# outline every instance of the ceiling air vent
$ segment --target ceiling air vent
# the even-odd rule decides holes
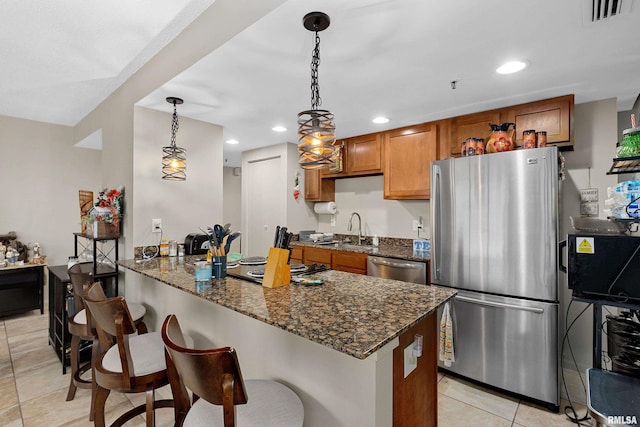
[[[632,0],[583,0],[583,23],[586,25],[606,21],[618,16],[628,14],[630,10]]]

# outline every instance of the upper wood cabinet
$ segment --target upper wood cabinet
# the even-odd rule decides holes
[[[305,170],[304,197],[305,201],[310,202],[314,202],[335,201],[335,180],[331,179],[321,179],[321,172],[324,169],[316,169],[314,170]]]
[[[382,143],[380,134],[371,134],[353,138],[350,138],[347,142],[347,169],[349,174],[353,175],[382,174]]]
[[[456,117],[451,120],[451,131],[450,150],[452,155],[461,156],[461,142],[469,138],[483,138],[487,141],[491,132],[490,123],[497,124],[501,122],[500,112],[497,110],[477,113]]]
[[[327,168],[322,171],[321,176],[327,178],[338,178],[348,176],[362,176],[382,173],[382,139],[380,134],[368,134],[342,140],[343,171],[339,173],[333,173]]]
[[[384,155],[384,199],[430,199],[430,162],[438,158],[438,128],[436,124],[432,123],[394,130],[384,133],[383,151]]]
[[[522,145],[522,131],[530,129],[547,132],[547,144],[562,147],[573,148],[574,108],[574,94],[565,96],[538,101],[506,108],[501,110],[501,118],[502,122],[510,122],[515,123],[516,131],[515,145],[518,147]]]
[[[487,139],[490,134],[490,123],[515,123],[514,143],[516,147],[522,146],[522,132],[526,130],[547,131],[547,145],[554,145],[566,149],[573,149],[574,141],[574,94],[493,110],[456,117],[449,120],[451,128],[450,135],[449,154],[460,157],[460,143],[470,137],[483,138]]]

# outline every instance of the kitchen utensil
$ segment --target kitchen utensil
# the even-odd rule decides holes
[[[222,255],[226,255],[227,252],[225,248],[226,248],[229,235],[225,235],[222,240],[221,245],[221,251],[223,252]]]
[[[277,247],[279,239],[280,233],[280,226],[276,226],[275,234],[274,239],[273,247]]]
[[[241,233],[239,232],[235,232],[231,234],[230,234],[227,240],[227,242],[224,248],[225,253],[227,253],[229,252],[232,241],[239,237]]]

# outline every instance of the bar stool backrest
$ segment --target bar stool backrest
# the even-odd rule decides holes
[[[222,405],[225,419],[225,425],[232,425],[235,417],[235,405],[247,403],[247,395],[235,349],[228,347],[202,350],[185,348],[183,334],[175,315],[170,315],[165,319],[162,329],[162,337],[168,354],[167,361],[168,370],[173,391],[176,380],[181,382],[196,395],[215,405]],[[179,379],[172,378],[172,372],[177,372]]]

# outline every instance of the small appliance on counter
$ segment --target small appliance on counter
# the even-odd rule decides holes
[[[568,235],[568,288],[579,294],[591,295],[595,298],[619,298],[633,300],[635,304],[640,301],[640,237],[619,234],[615,235],[605,235],[594,233],[575,232],[577,233]]]
[[[206,254],[209,248],[210,244],[209,240],[207,235],[203,234],[193,233],[189,233],[185,238],[184,245],[185,255],[193,255]]]

